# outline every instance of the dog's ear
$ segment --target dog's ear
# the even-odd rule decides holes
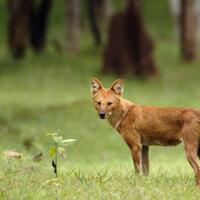
[[[91,84],[91,93],[94,95],[102,89],[103,89],[103,86],[101,82],[97,79],[96,78],[92,78],[91,82],[90,86]]]
[[[115,81],[114,82],[111,86],[110,89],[111,90],[117,95],[121,96],[123,93],[123,86],[124,84],[122,79],[119,79]]]

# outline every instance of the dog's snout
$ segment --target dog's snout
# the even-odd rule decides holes
[[[101,119],[105,119],[105,112],[100,112],[99,115]]]

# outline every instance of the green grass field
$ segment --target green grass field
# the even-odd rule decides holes
[[[131,158],[128,148],[117,133],[111,128],[107,122],[98,118],[91,101],[89,85],[90,79],[95,76],[108,86],[118,77],[109,75],[103,76],[100,72],[102,52],[94,48],[91,39],[87,36],[82,40],[80,53],[78,57],[67,54],[59,54],[49,45],[46,51],[40,55],[35,55],[30,51],[25,59],[17,62],[11,59],[5,41],[5,32],[3,30],[0,48],[0,123],[0,199],[19,200],[60,199],[128,199],[135,199],[139,200],[158,199],[166,200],[173,199],[200,199],[200,188],[195,186],[194,174],[185,157],[182,144],[176,147],[150,147],[150,177],[135,177]],[[190,64],[184,63],[180,60],[177,44],[162,31],[152,29],[153,37],[158,37],[155,58],[160,72],[159,76],[149,79],[139,79],[129,76],[124,78],[125,82],[124,97],[137,103],[164,106],[175,106],[200,108],[200,86],[199,76],[200,72],[199,61]],[[66,158],[59,159],[58,174],[59,179],[55,180],[48,150],[52,143],[51,139],[45,134],[48,132],[59,131],[64,138],[75,138],[79,141],[66,148]],[[13,150],[23,153],[22,159],[11,159],[3,155],[5,150]],[[57,28],[51,30],[50,39],[57,35],[62,35],[62,32],[55,33],[58,27],[52,18],[52,26]],[[41,162],[34,162],[31,158],[43,151],[43,158]],[[29,150],[25,144],[30,140],[33,141]],[[3,24],[6,15],[5,10],[1,19]],[[55,19],[60,17],[53,15]],[[5,6],[2,0],[1,5]]]

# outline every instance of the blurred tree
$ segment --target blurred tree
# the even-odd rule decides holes
[[[23,57],[25,53],[25,50],[27,46],[28,42],[29,22],[30,5],[31,5],[32,0],[7,0],[9,13],[8,32],[8,38],[9,46],[11,50],[13,57],[17,59]]]
[[[115,14],[112,18],[109,33],[109,37],[107,46],[105,52],[103,68],[103,72],[107,72],[111,71],[116,73],[120,75],[124,74],[128,72],[133,72],[138,76],[144,76],[153,75],[157,73],[157,71],[154,63],[153,54],[154,43],[150,37],[147,33],[145,29],[142,17],[142,5],[141,0],[128,0],[126,8],[124,12]]]
[[[196,47],[197,39],[196,35],[197,27],[197,21],[194,10],[194,0],[181,0],[181,4],[180,23],[180,31],[181,47],[183,59],[188,60],[194,60],[196,55]]]
[[[174,25],[175,33],[176,38],[179,38],[179,35],[181,38],[181,29],[183,32],[186,27],[186,23],[183,27],[184,22],[183,21],[186,20],[186,15],[184,14],[182,9],[182,22],[180,24],[181,6],[181,0],[170,0],[170,8]],[[194,34],[193,36],[195,41],[197,40],[197,42],[195,42],[195,47],[194,48],[196,52],[196,48],[197,44],[200,45],[200,1],[198,0],[193,0],[195,2],[190,1],[190,3],[194,4],[192,6],[193,17],[191,18],[194,18],[192,22],[192,26],[196,26],[195,27],[195,31],[190,35]],[[183,47],[183,40],[179,40],[181,41],[181,47]],[[183,59],[185,57],[183,52],[185,52],[185,49],[184,51],[182,50]],[[186,29],[189,31],[193,30],[194,27],[191,29]],[[184,5],[186,5],[184,1]],[[186,57],[185,59],[187,59]]]
[[[66,19],[68,23],[67,28],[68,26],[67,39],[67,47],[70,51],[75,52],[78,50],[79,46],[80,34],[80,30],[81,6],[81,0],[66,0]]]
[[[195,9],[195,13],[197,20],[197,34],[198,46],[200,46],[200,1],[198,0],[196,0]]]
[[[37,51],[44,49],[47,26],[47,22],[48,16],[50,9],[52,0],[43,0],[37,1],[37,7],[36,4],[36,0],[8,0],[9,17],[8,30],[8,34],[9,46],[14,57],[15,58],[21,58],[24,56],[26,48],[29,44]]]
[[[174,32],[176,40],[177,39],[179,38],[180,32],[179,24],[181,23],[179,23],[180,19],[180,1],[182,0],[169,0],[170,11],[172,16],[173,24]]]
[[[98,23],[97,22],[96,8],[101,1],[102,0],[88,0],[88,11],[89,19],[91,30],[93,34],[96,45],[100,45],[101,43],[101,35]]]
[[[105,21],[109,19],[113,11],[113,9],[112,0],[101,0],[100,9],[100,15]]]
[[[98,23],[100,20],[101,18],[101,21],[107,21],[110,16],[112,12],[112,5],[111,0],[88,0],[88,13],[90,25],[91,30],[93,34],[96,45],[99,46],[101,43],[101,33],[99,23]]]
[[[46,40],[47,26],[47,22],[49,14],[52,4],[52,0],[42,0],[38,2],[34,1],[33,2],[31,5],[30,22],[30,41],[31,45],[35,51],[42,51],[45,46]]]

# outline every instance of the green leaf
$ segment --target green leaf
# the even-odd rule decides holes
[[[66,139],[62,140],[62,145],[66,145],[65,146],[73,143],[77,141],[76,139]]]
[[[64,156],[65,152],[65,149],[63,147],[59,147],[58,150],[59,155]]]
[[[59,134],[55,132],[53,133],[46,133],[47,136],[53,136],[54,137],[58,135]]]
[[[61,136],[54,136],[53,138],[54,142],[58,144],[58,145],[62,145],[63,137]]]
[[[49,148],[49,152],[50,156],[52,156],[53,157],[56,153],[56,148],[53,146]]]
[[[62,136],[58,136],[57,139],[57,141],[58,145],[62,146],[63,137]]]

